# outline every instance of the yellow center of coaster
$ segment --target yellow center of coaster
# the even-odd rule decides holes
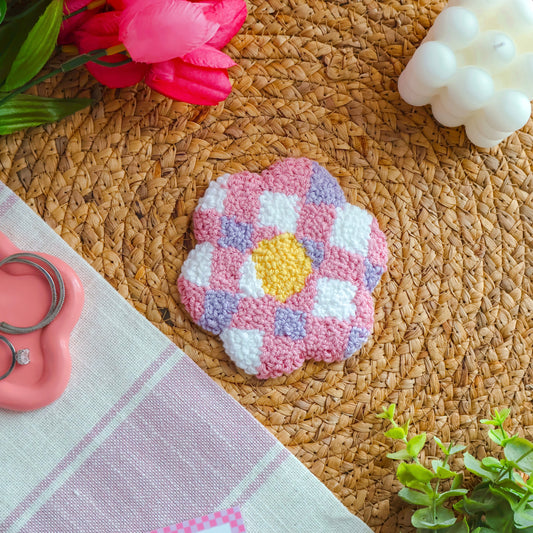
[[[304,288],[306,279],[312,271],[312,260],[306,253],[305,249],[297,240],[293,234],[285,233],[268,240],[261,241],[252,253],[252,258],[255,264],[257,276],[261,280],[263,289],[266,293],[271,295],[283,303],[292,295],[299,292]]]

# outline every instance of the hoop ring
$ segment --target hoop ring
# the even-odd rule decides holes
[[[52,299],[50,307],[47,313],[43,319],[35,325],[22,327],[14,326],[4,322],[0,322],[0,332],[10,334],[26,334],[43,328],[52,322],[56,317],[63,306],[65,298],[65,287],[63,279],[58,269],[48,260],[36,254],[24,252],[20,252],[7,257],[0,261],[0,268],[7,264],[16,263],[20,263],[28,265],[38,270],[45,278],[49,285]],[[6,338],[2,337],[1,338],[11,344]]]
[[[10,375],[14,368],[16,363],[16,351],[12,343],[5,337],[0,335],[0,341],[4,342],[7,346],[11,352],[12,356],[12,359],[10,367],[7,371],[7,372],[2,375],[0,375],[0,381],[6,378]]]

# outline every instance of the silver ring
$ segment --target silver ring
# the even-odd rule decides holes
[[[0,376],[0,381],[6,378],[10,375],[14,368],[16,363],[23,365],[30,363],[29,353],[29,349],[25,348],[26,349],[16,350],[11,342],[5,337],[0,335],[0,341],[4,342],[10,350],[12,355],[12,359],[10,367],[7,372]]]
[[[51,262],[36,254],[31,253],[21,252],[7,257],[0,261],[0,268],[6,264],[17,263],[21,263],[31,266],[39,271],[46,279],[50,287],[52,300],[49,310],[43,319],[35,325],[22,327],[14,326],[4,322],[0,322],[0,332],[10,334],[23,334],[30,333],[45,327],[53,321],[61,310],[65,300],[65,284],[59,271]],[[3,336],[2,339],[10,344]]]
[[[4,374],[0,376],[0,380],[2,380],[9,376],[13,370],[15,366],[16,360],[16,351],[13,345],[6,337],[2,336],[0,336],[0,340],[5,343],[10,350],[12,355],[12,359],[11,364],[8,370]]]

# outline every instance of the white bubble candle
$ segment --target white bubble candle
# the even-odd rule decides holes
[[[416,106],[431,104],[434,116],[439,123],[450,127],[465,126],[467,137],[478,146],[488,148],[495,146],[515,131],[523,127],[530,118],[533,95],[533,0],[451,0],[448,7],[443,10],[399,78],[399,91],[404,101]]]

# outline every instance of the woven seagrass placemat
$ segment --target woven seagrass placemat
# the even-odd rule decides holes
[[[392,447],[374,413],[394,401],[403,420],[410,417],[417,429],[468,445],[480,457],[488,447],[485,434],[476,422],[494,408],[512,408],[511,428],[533,435],[531,354],[533,342],[533,176],[530,159],[533,154],[533,121],[494,150],[477,150],[467,140],[463,130],[438,127],[427,108],[413,108],[402,102],[397,91],[397,77],[445,3],[408,0],[346,2],[253,0],[245,27],[227,48],[239,65],[231,71],[235,89],[226,102],[213,109],[172,102],[142,86],[118,91],[101,88],[85,71],[50,81],[40,92],[57,95],[92,95],[96,102],[92,109],[56,124],[0,138],[0,177],[143,314],[173,340],[292,451],[345,505],[377,531],[408,531],[409,512],[398,498],[394,464],[384,456]],[[375,292],[377,309],[374,335],[359,355],[339,364],[308,363],[289,377],[259,383],[239,372],[224,353],[219,340],[195,327],[181,306],[175,284],[183,261],[194,244],[190,216],[210,181],[225,172],[258,171],[285,156],[305,156],[320,162],[339,180],[349,200],[375,214],[388,237],[391,257],[389,268]]]

